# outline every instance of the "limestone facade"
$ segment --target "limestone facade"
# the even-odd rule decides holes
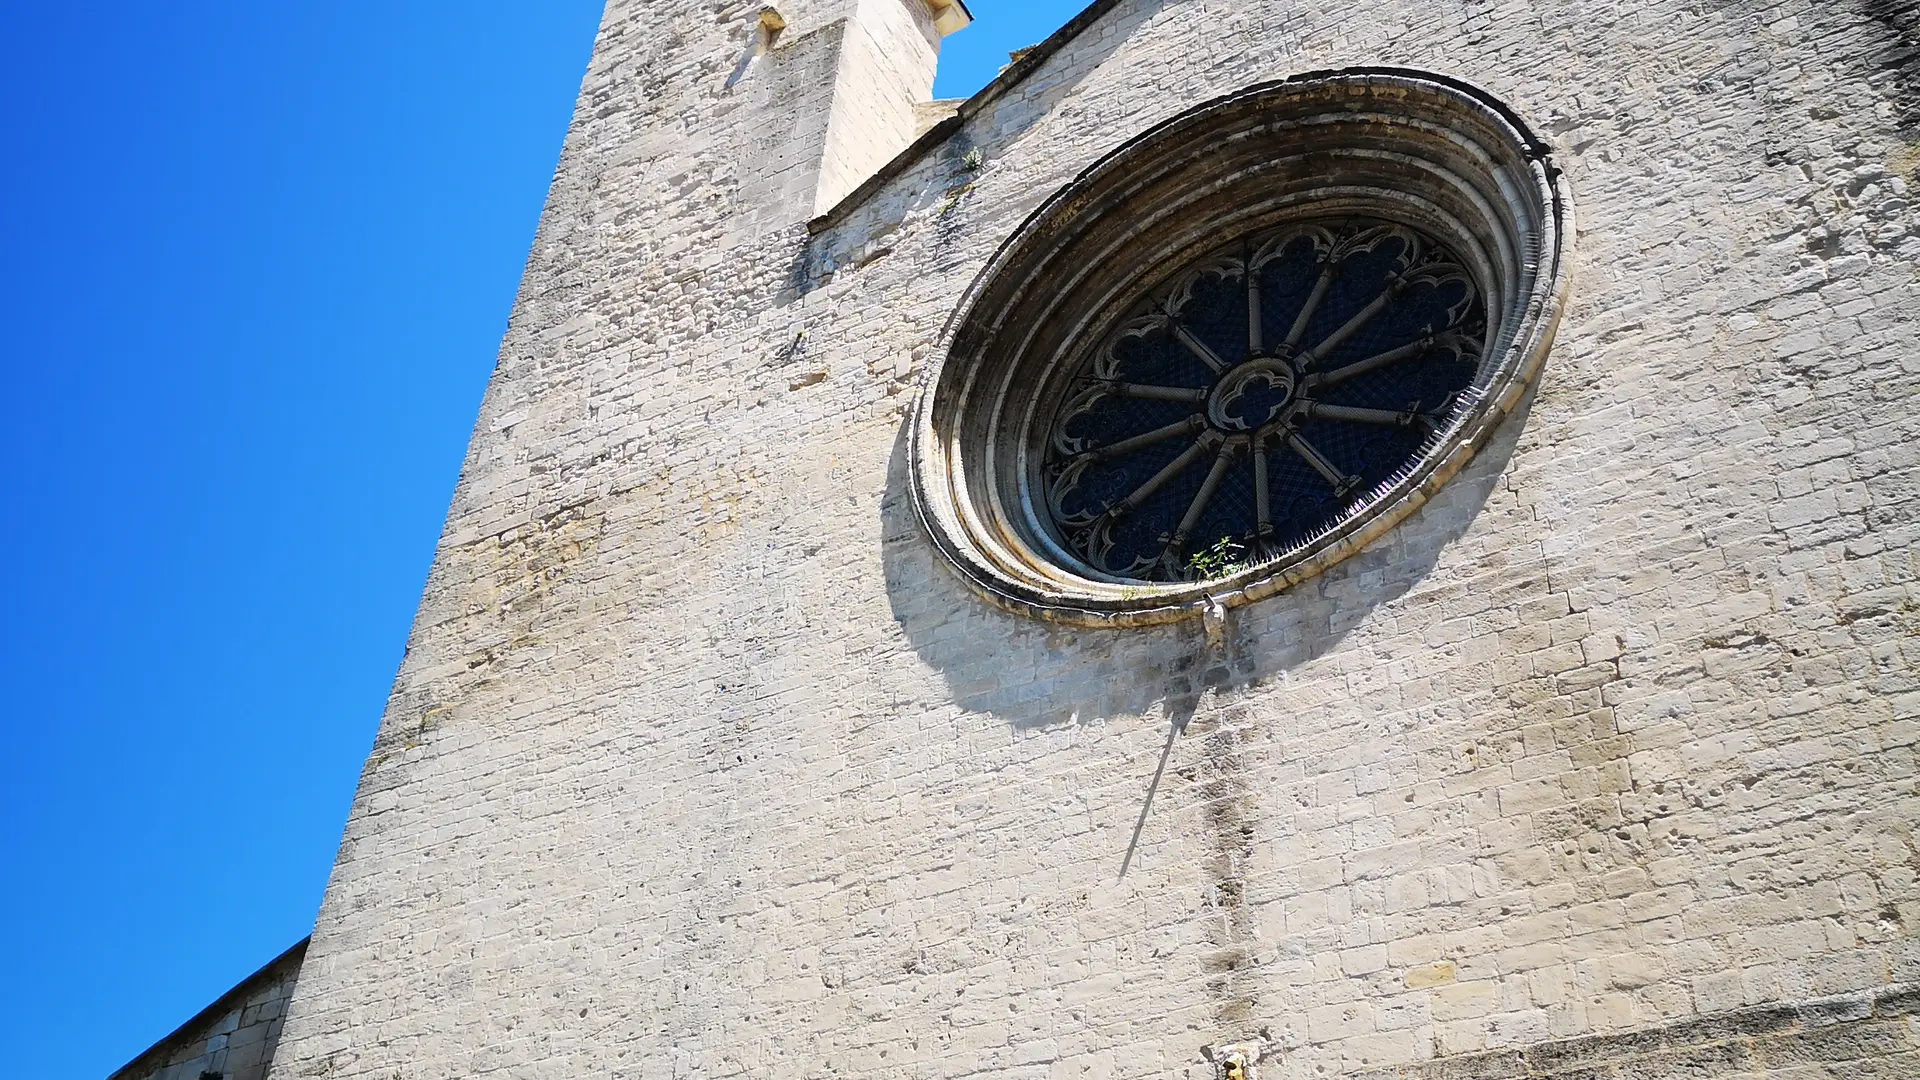
[[[1920,234],[1912,199],[1920,162],[1920,8],[1903,1],[1103,0],[923,135],[939,13],[915,0],[780,0],[771,42],[760,6],[708,0],[611,0],[409,644],[341,846],[271,1078],[1208,1077],[1639,1075],[1916,1076],[1912,983],[1920,980],[1916,500],[1920,492]],[[1566,310],[1534,389],[1464,469],[1389,533],[1321,574],[1232,611],[1214,642],[1200,620],[1109,630],[1055,626],[980,601],[933,548],[911,501],[905,433],[912,402],[983,267],[1049,194],[1149,126],[1252,84],[1350,67],[1406,67],[1465,81],[1509,105],[1550,147],[1578,209]],[[1179,729],[1128,875],[1118,870],[1170,727]]]

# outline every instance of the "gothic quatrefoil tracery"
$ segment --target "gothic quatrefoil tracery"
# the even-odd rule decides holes
[[[1484,302],[1472,279],[1446,247],[1417,229],[1374,219],[1294,224],[1216,249],[1149,294],[1076,372],[1048,432],[1043,468],[1047,509],[1059,539],[1098,573],[1124,580],[1173,582],[1204,579],[1273,557],[1336,525],[1352,506],[1417,461],[1473,380],[1487,334]]]

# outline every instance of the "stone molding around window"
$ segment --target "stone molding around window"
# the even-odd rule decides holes
[[[1052,621],[1098,627],[1163,623],[1273,595],[1366,546],[1407,516],[1462,467],[1521,398],[1542,363],[1567,295],[1572,206],[1546,149],[1509,109],[1478,90],[1438,76],[1398,70],[1359,69],[1311,74],[1243,90],[1169,119],[1107,155],[1043,203],[998,250],[964,296],[941,359],[928,370],[911,422],[912,488],[917,508],[937,547],[978,593],[1004,608]],[[1358,284],[1312,292],[1321,270]]]

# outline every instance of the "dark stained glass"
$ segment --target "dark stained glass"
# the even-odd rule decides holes
[[[1147,581],[1199,580],[1276,556],[1337,523],[1353,505],[1416,461],[1473,379],[1486,332],[1483,300],[1470,275],[1444,246],[1417,229],[1378,220],[1353,219],[1297,224],[1234,242],[1202,258],[1146,297],[1083,365],[1051,424],[1044,467],[1051,521],[1066,545],[1095,569],[1120,578]]]

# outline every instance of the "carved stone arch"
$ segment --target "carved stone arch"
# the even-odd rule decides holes
[[[1539,370],[1565,300],[1572,213],[1559,171],[1512,112],[1475,88],[1415,71],[1324,72],[1251,88],[1200,106],[1151,129],[1094,164],[1035,211],[993,257],[964,297],[943,355],[927,372],[911,423],[912,486],[917,507],[937,547],[975,589],[1000,606],[1050,620],[1089,625],[1154,624],[1199,614],[1211,598],[1230,607],[1275,593],[1363,547],[1413,511],[1481,446]],[[1298,239],[1326,248],[1335,263],[1350,251],[1382,249],[1401,261],[1382,271],[1372,310],[1386,310],[1405,291],[1456,282],[1448,312],[1428,317],[1422,346],[1462,365],[1453,391],[1398,413],[1315,398],[1309,390],[1331,380],[1327,341],[1266,342],[1259,327],[1258,272]],[[1263,435],[1321,475],[1334,502],[1281,540],[1269,526],[1272,507],[1260,505],[1247,559],[1225,564],[1193,560],[1194,524],[1235,456],[1269,453]],[[1247,344],[1184,342],[1208,371],[1156,383],[1128,382],[1112,348],[1184,332],[1180,312],[1194,292],[1238,276],[1246,282]],[[1160,505],[1157,537],[1120,539],[1115,524],[1140,509],[1108,492],[1094,505],[1072,500],[1104,454],[1133,453],[1145,436],[1184,441],[1154,466],[1184,478],[1185,515]],[[1292,435],[1306,422],[1418,426],[1424,438],[1372,473],[1352,472]],[[1166,423],[1097,444],[1064,429],[1060,418],[1134,399],[1168,403]],[[1377,353],[1337,361],[1380,368],[1406,359]],[[1270,402],[1253,422],[1235,394]],[[1367,320],[1366,297],[1354,296],[1344,318]],[[1462,323],[1467,306],[1484,313],[1472,327]],[[1138,472],[1122,479],[1157,494]]]

